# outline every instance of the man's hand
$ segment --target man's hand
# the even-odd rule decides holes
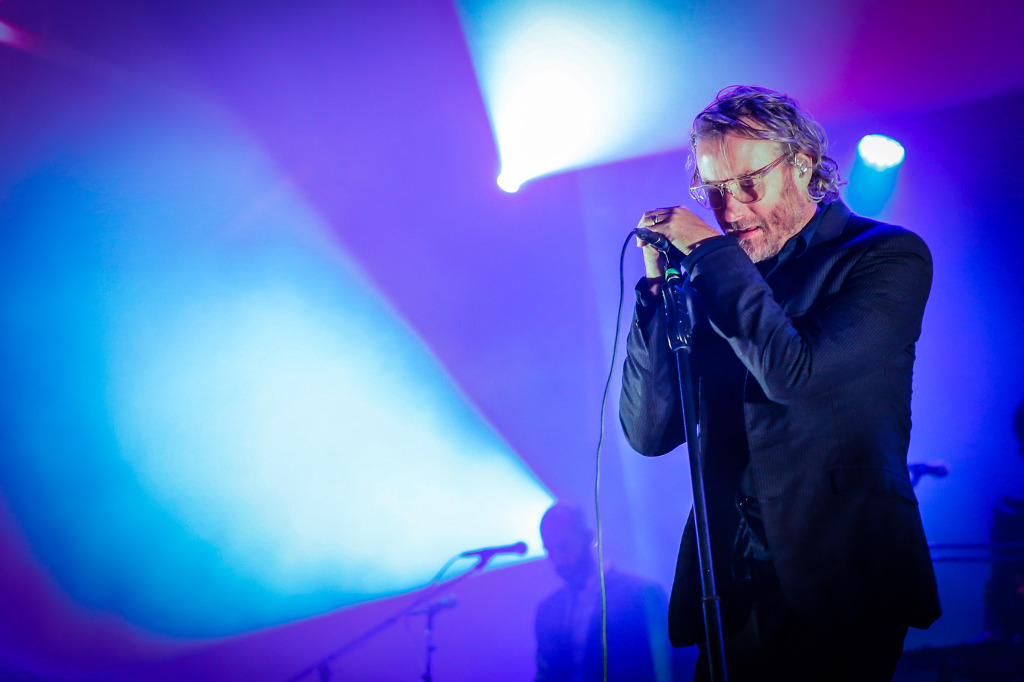
[[[663,234],[674,246],[688,256],[694,244],[706,238],[722,234],[713,228],[690,210],[682,206],[668,208],[660,208],[645,212],[638,224],[638,228],[646,228]],[[637,245],[643,248],[647,279],[656,279],[664,277],[666,265],[665,258],[656,249],[637,237]]]

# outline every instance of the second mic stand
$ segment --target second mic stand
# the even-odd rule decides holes
[[[446,598],[432,603],[420,610],[426,613],[426,626],[425,630],[426,642],[426,651],[425,668],[424,673],[421,678],[424,682],[432,682],[432,674],[431,670],[433,653],[436,649],[433,639],[433,634],[434,628],[433,624],[434,618],[437,612],[455,605],[451,598]]]
[[[438,596],[442,591],[447,590],[471,576],[482,571],[493,556],[479,556],[476,566],[446,583],[442,583],[433,587],[429,586],[419,597],[390,617],[371,628],[296,675],[288,678],[287,682],[296,682],[316,672],[322,680],[328,680],[330,676],[330,665],[334,660],[356,648],[392,625],[404,616],[410,615],[422,604]],[[422,679],[427,682],[431,681],[430,662],[435,648],[432,641],[433,616],[436,611],[448,607],[444,605],[437,607],[431,605],[424,609],[428,614],[427,649],[427,660],[425,673]],[[451,564],[447,564],[442,572]]]
[[[697,404],[690,363],[690,355],[694,324],[693,291],[677,268],[669,267],[666,271],[666,280],[661,289],[664,301],[669,345],[676,357],[687,447],[689,456],[698,560],[701,576],[702,600],[709,669],[712,682],[725,682],[727,678],[725,663],[724,646],[719,600],[715,587],[706,498],[704,489],[703,462],[697,430]]]

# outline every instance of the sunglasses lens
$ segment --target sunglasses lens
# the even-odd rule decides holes
[[[763,198],[764,190],[764,182],[756,178],[745,178],[737,181],[735,191],[737,199],[743,203],[751,203],[756,202]]]
[[[716,187],[707,185],[702,185],[690,188],[690,194],[700,205],[707,209],[716,210],[724,206],[724,198],[722,190]]]
[[[733,195],[740,202],[746,204],[760,201],[764,195],[764,181],[758,178],[742,178],[731,182]],[[716,211],[724,209],[726,204],[725,189],[717,186],[709,185],[701,185],[691,189],[691,195],[704,207]]]
[[[702,186],[693,186],[689,188],[689,192],[692,198],[702,206],[708,209],[707,197]]]
[[[707,200],[705,204],[706,207],[716,211],[725,207],[725,195],[723,189],[716,187],[705,187],[704,191]]]

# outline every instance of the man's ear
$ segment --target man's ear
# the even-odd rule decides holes
[[[798,187],[805,190],[808,188],[813,173],[814,167],[813,161],[809,155],[803,152],[798,152],[794,157],[792,163],[796,177],[795,179]]]
[[[803,152],[799,152],[794,156],[793,163],[798,172],[798,177],[804,178],[813,171],[813,162],[810,157],[810,156]]]

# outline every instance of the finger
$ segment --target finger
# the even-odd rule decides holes
[[[658,220],[663,220],[662,214],[656,210],[654,211],[648,211],[643,214],[638,224],[641,227],[646,227]]]
[[[673,208],[660,208],[649,211],[644,214],[644,221],[653,226],[666,221],[670,218],[674,210]]]
[[[638,226],[648,228],[653,227],[666,220],[666,218],[664,214],[649,212],[644,214]]]

